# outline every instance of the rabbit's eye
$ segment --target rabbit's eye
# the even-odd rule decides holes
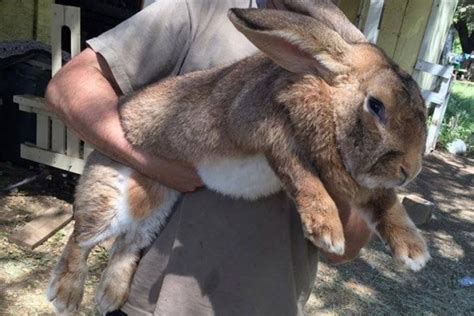
[[[382,102],[376,98],[370,97],[368,100],[368,107],[370,111],[373,115],[377,116],[379,120],[383,123],[385,123],[385,108]]]
[[[406,154],[402,151],[392,150],[387,152],[381,157],[384,157],[384,159],[389,160],[395,159],[400,157]]]

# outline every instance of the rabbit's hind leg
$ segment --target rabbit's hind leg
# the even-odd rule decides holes
[[[117,237],[111,250],[107,268],[103,272],[96,294],[95,299],[99,311],[104,314],[115,310],[124,304],[126,299],[128,296],[129,286],[136,268],[141,248],[140,245],[129,238],[125,235]]]
[[[122,216],[122,192],[126,186],[126,181],[129,170],[115,165],[104,158],[102,159],[109,164],[90,163],[86,169],[76,189],[74,208],[74,230],[68,241],[59,261],[53,269],[47,294],[48,299],[52,301],[58,313],[67,313],[76,311],[83,297],[84,285],[88,270],[86,261],[91,249],[98,244],[117,235],[134,223],[129,221],[127,216]]]
[[[131,185],[129,188],[134,194],[129,194],[130,212],[132,217],[140,217],[141,219],[135,221],[126,232],[117,237],[112,248],[107,268],[102,274],[99,286],[96,295],[96,303],[100,312],[104,313],[116,310],[124,304],[128,296],[130,285],[138,262],[140,251],[149,246],[157,235],[164,227],[173,209],[173,206],[179,196],[179,193],[156,183],[153,187],[149,187],[149,191],[155,195],[152,203],[134,203],[132,200],[133,195],[138,193]],[[136,205],[139,204],[150,209],[137,211]],[[139,197],[142,201],[145,197],[140,193]],[[160,197],[158,200],[156,196]]]
[[[87,276],[88,269],[87,264],[87,258],[90,252],[91,248],[82,246],[77,242],[74,232],[69,239],[59,261],[53,269],[47,292],[47,296],[48,300],[52,301],[57,313],[62,314],[77,311],[82,300],[83,295],[84,283]]]

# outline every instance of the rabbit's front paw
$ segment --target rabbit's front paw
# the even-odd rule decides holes
[[[345,240],[342,226],[338,214],[337,209],[335,209],[330,212],[325,211],[325,212],[318,211],[314,212],[305,212],[301,214],[301,216],[305,237],[311,241],[316,246],[329,253],[333,253],[339,255],[343,255],[345,251]]]
[[[403,264],[413,271],[418,271],[424,267],[430,258],[431,258],[424,238],[416,227],[392,227],[389,237],[386,241],[397,263]]]

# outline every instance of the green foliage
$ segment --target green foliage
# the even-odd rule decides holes
[[[472,0],[460,0],[458,3],[455,14],[453,18],[453,22],[456,23],[460,20],[465,20],[467,25],[470,32],[474,30],[474,1]]]
[[[457,31],[460,41],[461,46],[464,53],[469,54],[474,50],[474,0],[459,0],[453,19],[453,25]]]
[[[452,50],[453,53],[457,55],[461,55],[463,53],[461,43],[458,35],[456,34],[453,45]]]
[[[440,144],[444,147],[449,143],[455,139],[462,139],[468,146],[468,152],[472,153],[474,149],[473,137],[474,133],[474,85],[460,82],[455,82],[452,91],[449,102],[443,122],[438,140]]]

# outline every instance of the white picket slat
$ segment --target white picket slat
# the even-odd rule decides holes
[[[43,149],[50,149],[51,147],[50,137],[49,133],[50,119],[47,115],[37,114],[36,117],[36,146]]]
[[[444,102],[445,94],[444,96],[437,92],[436,92],[429,90],[422,90],[422,95],[426,104],[434,103],[435,104],[439,105],[443,103]]]
[[[80,145],[81,141],[80,140],[71,129],[67,128],[66,129],[66,154],[69,156],[73,157],[80,158]]]
[[[91,153],[94,149],[90,144],[86,143],[84,143],[84,159],[86,160]]]
[[[52,12],[53,16],[51,26],[51,39],[52,61],[52,75],[53,77],[62,66],[62,46],[61,48],[62,27],[64,24],[64,10],[62,5],[54,4],[52,6]]]
[[[450,79],[452,75],[453,70],[453,66],[447,66],[436,64],[435,64],[421,60],[418,60],[415,66],[415,69],[421,71],[429,73],[433,75],[447,79]]]
[[[367,0],[368,7],[366,14],[365,22],[362,28],[362,31],[366,37],[368,41],[372,43],[376,43],[379,31],[379,27],[380,21],[382,15],[384,4],[384,0]]]
[[[52,125],[51,146],[51,150],[54,152],[58,153],[65,154],[66,150],[66,128],[64,124],[60,120],[56,119],[52,119]]]
[[[426,105],[434,104],[435,107],[430,125],[429,124],[425,152],[428,153],[435,149],[436,144],[442,123],[448,104],[452,81],[453,66],[449,65],[443,65],[435,64],[421,60],[418,60],[415,66],[415,70],[425,72],[437,77],[438,77],[439,88],[438,91],[424,90],[422,92]]]

